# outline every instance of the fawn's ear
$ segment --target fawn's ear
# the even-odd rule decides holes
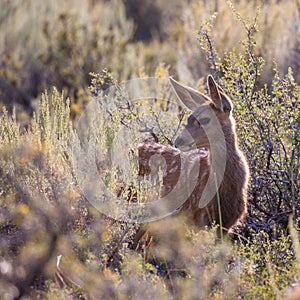
[[[193,111],[201,105],[208,101],[210,99],[201,93],[189,87],[183,85],[178,82],[172,78],[170,76],[170,81],[174,89],[174,90],[178,97],[183,103],[186,106]]]
[[[207,81],[210,95],[212,101],[213,101],[215,108],[216,108],[222,112],[227,111],[231,111],[233,106],[231,101],[226,95],[222,88],[217,85],[215,81],[211,75],[208,75]]]

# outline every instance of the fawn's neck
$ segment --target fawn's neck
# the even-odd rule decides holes
[[[229,126],[224,128],[224,134],[225,142],[224,140],[218,144],[217,142],[211,149],[211,159],[212,171],[215,172],[217,181],[220,185],[220,189],[231,187],[232,191],[241,188],[239,183],[243,184],[246,179],[247,175],[247,165],[243,154],[238,146],[236,133],[234,124],[234,120]]]

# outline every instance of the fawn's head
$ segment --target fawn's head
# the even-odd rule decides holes
[[[210,148],[212,142],[216,143],[221,140],[224,140],[224,135],[231,132],[234,121],[232,117],[231,112],[233,107],[230,99],[220,87],[216,83],[211,75],[209,75],[207,81],[210,97],[207,96],[189,87],[187,87],[170,78],[171,82],[178,97],[187,107],[194,112],[189,116],[187,124],[184,130],[180,133],[175,142],[175,146],[181,150],[186,151],[197,148]],[[221,135],[223,139],[220,138]]]

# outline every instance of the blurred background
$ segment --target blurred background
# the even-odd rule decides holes
[[[221,62],[225,53],[234,50],[238,53],[242,45],[242,40],[246,38],[242,23],[236,17],[230,3],[224,0],[209,1],[205,0],[144,1],[126,0],[90,0],[84,1],[76,0],[54,1],[16,0],[2,0],[0,14],[0,106],[4,105],[9,109],[16,105],[18,120],[25,123],[35,108],[40,93],[53,86],[72,98],[72,112],[73,116],[81,112],[83,104],[88,101],[87,88],[91,81],[90,72],[98,72],[104,68],[108,69],[118,81],[140,76],[153,76],[160,65],[162,76],[170,74],[186,84],[195,85],[201,77],[205,77],[211,70],[198,41],[199,37],[198,30],[214,15],[211,35]],[[272,78],[275,58],[279,72],[285,75],[289,66],[293,67],[295,79],[300,83],[300,9],[299,0],[285,1],[276,0],[264,1],[254,0],[250,1],[241,0],[231,2],[242,18],[254,18],[260,6],[257,28],[255,53],[265,58],[265,69],[259,81],[269,83]]]

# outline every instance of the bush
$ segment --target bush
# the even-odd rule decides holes
[[[92,21],[85,28],[69,6],[65,15],[57,12],[53,28],[41,17],[47,41],[39,48],[42,54],[30,62],[25,59],[30,53],[22,53],[20,65],[16,59],[20,49],[2,56],[1,87],[3,103],[13,98],[14,87],[24,88],[22,81],[31,70],[34,60],[38,68],[38,77],[43,83],[38,85],[36,93],[48,85],[46,78],[59,87],[40,96],[37,110],[24,127],[17,119],[23,120],[17,108],[11,115],[4,106],[0,121],[0,291],[4,299],[13,299],[22,297],[120,299],[136,298],[229,299],[278,298],[289,294],[292,286],[299,284],[300,251],[298,238],[299,224],[299,110],[300,89],[291,68],[281,77],[282,66],[272,62],[272,75],[270,71],[270,53],[263,59],[259,54],[263,52],[259,41],[267,38],[267,32],[258,33],[259,16],[249,19],[243,18],[237,11],[245,12],[254,3],[236,2],[237,10],[230,4],[233,14],[227,15],[223,1],[214,1],[220,16],[208,19],[200,29],[198,37],[202,51],[198,64],[208,61],[203,67],[193,63],[197,58],[189,52],[196,47],[196,38],[188,48],[191,32],[177,24],[175,28],[164,25],[164,30],[179,39],[178,58],[168,53],[171,42],[149,40],[147,46],[134,41],[132,22],[125,17],[124,6],[117,1],[95,3],[94,9],[103,9],[110,17],[98,26]],[[199,80],[199,86],[204,84],[199,75],[210,70],[233,100],[240,144],[250,161],[252,181],[249,192],[249,215],[245,223],[234,230],[233,238],[220,239],[216,233],[219,228],[212,228],[197,232],[187,227],[184,220],[169,218],[151,225],[154,231],[158,229],[165,238],[145,237],[136,249],[131,248],[140,225],[131,222],[117,221],[101,214],[88,203],[79,187],[73,162],[73,150],[78,144],[78,134],[72,125],[72,119],[77,118],[83,107],[83,100],[68,100],[58,91],[67,87],[68,95],[83,94],[88,72],[93,71],[93,59],[113,70],[114,78],[108,70],[92,73],[91,95],[95,99],[112,84],[116,84],[115,78],[128,79],[138,75],[142,78],[154,73],[157,78],[163,78],[175,73],[175,61],[180,76],[188,75],[185,82]],[[106,105],[99,105],[100,115],[105,121],[99,129],[106,137],[96,145],[109,152],[114,136],[110,126],[142,124],[145,128],[145,138],[153,138],[164,144],[172,143],[187,114],[175,105],[163,106],[157,98],[155,107],[145,101],[151,113],[143,115],[139,106],[124,106],[121,100],[113,114],[107,115]],[[223,19],[231,20],[235,17],[243,29],[245,37],[238,49],[226,48],[217,36]],[[207,1],[193,2],[188,6],[178,0],[177,5],[185,11],[184,15],[192,23],[200,16],[204,16],[211,8]],[[116,189],[123,189],[124,197],[128,196],[127,189],[117,181],[116,170],[108,168],[107,184]],[[171,65],[160,64],[153,54],[159,47]],[[287,3],[278,0],[278,4],[264,4],[277,11]],[[135,186],[127,186],[147,197],[147,185],[141,191]],[[156,6],[173,12],[169,5],[156,2]],[[119,18],[115,18],[110,10],[118,5]],[[15,35],[13,33],[5,54],[12,48]],[[17,13],[19,8],[6,4],[5,9],[13,8],[12,13]],[[135,182],[134,176],[127,175],[126,182]],[[128,155],[125,148],[120,147],[120,155]],[[130,142],[134,146],[137,141],[133,135]],[[168,94],[162,85],[163,96],[167,98]],[[32,103],[32,93],[28,93],[28,101]],[[133,58],[135,53],[139,54],[138,62]],[[157,113],[162,110],[166,113],[162,117]],[[99,161],[99,171],[104,171]]]
[[[106,67],[121,81],[136,77],[144,70],[148,74],[153,74],[158,64],[163,62],[171,66],[171,74],[178,74],[180,80],[193,86],[198,79],[210,71],[205,56],[200,51],[195,35],[201,23],[216,12],[214,36],[214,42],[221,58],[234,47],[238,53],[242,47],[239,42],[242,37],[242,24],[235,19],[228,1],[187,1],[177,0],[170,3],[163,1],[146,1],[137,5],[132,1],[94,1],[90,0],[85,2],[68,0],[62,3],[57,0],[41,5],[32,0],[22,3],[15,1],[4,1],[0,15],[0,102],[10,110],[16,105],[17,119],[25,123],[36,107],[40,93],[52,86],[63,91],[73,99],[71,108],[73,119],[80,113],[89,100],[86,89],[90,81],[89,72],[98,72]],[[280,73],[287,73],[288,67],[294,65],[295,79],[299,82],[298,64],[299,60],[299,7],[296,2],[276,1],[232,1],[241,15],[248,15],[255,11],[257,5],[261,6],[261,17],[257,19],[256,27],[261,28],[261,32],[257,37],[257,45],[255,53],[264,57],[266,65],[260,81],[270,83],[273,76],[273,57],[277,60]],[[146,39],[147,43],[141,42],[140,39]]]
[[[244,27],[247,40],[241,40],[245,51],[237,54],[234,50],[225,55],[223,59],[218,60],[218,55],[213,43],[212,37],[209,30],[213,27],[210,22],[199,31],[199,40],[205,52],[217,77],[222,76],[220,83],[231,97],[235,106],[235,112],[240,143],[246,154],[250,163],[252,180],[250,192],[250,200],[248,224],[254,231],[266,230],[272,236],[276,236],[276,229],[287,229],[289,215],[293,215],[294,221],[298,223],[299,215],[299,136],[300,104],[298,100],[300,88],[295,79],[291,67],[283,78],[280,77],[276,62],[274,62],[274,76],[270,84],[262,84],[261,76],[265,63],[264,58],[255,55],[256,41],[255,36],[256,30],[257,16],[253,19],[243,19],[233,7],[233,11]]]

